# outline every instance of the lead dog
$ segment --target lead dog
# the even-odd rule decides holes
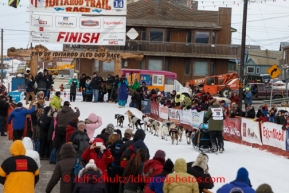
[[[183,133],[184,129],[182,125],[181,125],[177,126],[177,127],[179,138],[180,143],[182,140]]]
[[[119,127],[123,128],[124,116],[125,115],[119,114],[115,114],[115,118],[117,121],[117,125],[115,126],[121,126]]]

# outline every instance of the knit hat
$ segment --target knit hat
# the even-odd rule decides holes
[[[243,167],[239,169],[237,173],[236,181],[239,181],[247,183],[248,185],[250,184],[249,179],[248,175],[249,177],[248,171],[244,168]]]
[[[108,124],[105,130],[105,133],[109,134],[113,134],[114,130],[114,128],[113,124]]]
[[[245,90],[248,91],[251,89],[248,87],[247,86]]]
[[[172,159],[167,159],[164,164],[163,170],[170,172],[172,172],[172,171],[174,167],[174,163],[170,160]]]
[[[74,73],[73,77],[77,77],[77,73]]]
[[[256,189],[256,193],[273,193],[271,186],[265,183],[266,184],[262,184]]]
[[[78,122],[77,127],[81,126],[79,125],[84,125],[85,127],[85,122],[81,120],[79,121]]]
[[[208,156],[205,154],[201,154],[203,153],[199,154],[192,166],[192,167],[196,166],[200,167],[205,171],[207,169],[208,161]]]
[[[132,135],[132,131],[133,133],[132,129],[126,129],[124,134],[127,134]]]
[[[158,160],[159,161],[163,164],[165,163],[165,156],[166,156],[165,152],[161,150],[157,150],[153,158],[154,159]]]
[[[95,169],[96,171],[97,167],[95,163],[94,159],[90,159],[88,163],[86,164],[85,168],[88,169]]]

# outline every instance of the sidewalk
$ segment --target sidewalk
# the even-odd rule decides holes
[[[35,187],[35,193],[45,193],[45,190],[48,183],[54,170],[55,166],[56,165],[51,164],[50,165],[48,160],[41,160],[40,177],[39,181],[38,182]],[[0,142],[1,146],[0,153],[0,164],[2,164],[5,159],[11,156],[10,151],[10,147],[12,143],[12,141],[7,141],[9,140],[5,137],[1,137],[0,135]],[[54,188],[52,192],[50,193],[60,193],[60,187],[59,182]],[[3,188],[4,188],[2,184],[0,184],[0,192],[3,192]]]

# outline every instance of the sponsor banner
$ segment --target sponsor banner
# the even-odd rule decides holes
[[[55,16],[31,14],[30,20],[31,22],[30,28],[29,41],[33,43],[42,43],[65,44],[74,44],[97,45],[125,45],[126,35],[126,18],[120,16],[108,17],[82,17],[78,18],[77,16],[63,16],[57,15]]]
[[[78,14],[103,15],[126,15],[127,13],[127,1],[123,0],[68,0],[38,0],[36,1],[30,1],[29,10],[29,12],[55,13],[74,14]]]
[[[273,123],[269,122],[265,122],[261,124],[262,143],[265,145],[266,145],[279,148],[283,150],[286,150],[286,129],[284,132],[282,129],[282,125],[280,125]]]
[[[61,101],[70,101],[70,92],[64,92],[66,91],[62,92],[61,91],[60,99],[61,97]],[[78,101],[79,102],[83,100],[82,92],[77,92],[76,95],[75,101]],[[55,92],[51,91],[53,92],[50,92],[50,100],[52,100],[53,96],[54,98]]]
[[[180,118],[181,110],[177,109],[169,108],[168,110],[169,118],[170,120],[181,121]]]
[[[165,106],[159,104],[159,117],[162,119],[167,120],[168,118],[168,108],[169,107]]]
[[[140,80],[141,84],[143,82],[145,82],[147,86],[152,86],[152,76],[149,74],[140,74]]]
[[[183,124],[192,125],[192,115],[191,110],[180,110],[180,122]]]
[[[159,103],[155,102],[156,101],[151,101],[151,115],[158,117],[159,117]]]
[[[150,100],[142,100],[141,103],[141,109],[142,113],[146,114],[150,114],[151,112],[150,104]]]
[[[241,118],[232,118],[226,117],[226,119],[224,121],[224,130],[223,134],[225,139],[235,141],[241,141],[242,139],[241,133],[241,129],[240,124],[241,126]]]
[[[195,110],[191,110],[191,121],[192,119],[191,124],[192,122],[191,126],[194,127],[199,128],[199,126],[203,123],[205,112],[206,111],[203,111],[199,112]]]
[[[244,141],[253,144],[257,144],[262,145],[261,139],[259,126],[259,122],[252,121],[254,120],[252,119],[242,118],[241,125],[241,129],[242,141]]]

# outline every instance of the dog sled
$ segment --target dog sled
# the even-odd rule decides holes
[[[212,146],[210,138],[210,135],[208,129],[208,124],[201,123],[194,133],[193,135],[192,133],[192,144],[195,150],[196,150],[201,153],[206,152],[211,152]]]

